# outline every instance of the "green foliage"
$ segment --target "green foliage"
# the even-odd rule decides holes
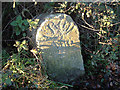
[[[17,36],[21,34],[22,32],[26,31],[27,27],[28,29],[28,24],[27,20],[22,20],[22,17],[20,15],[16,18],[17,19],[9,24],[13,26],[14,26],[14,32],[16,35]],[[25,38],[26,34],[25,33],[22,34]]]
[[[18,10],[23,6],[25,11],[25,9],[29,11],[30,16],[34,17],[35,16],[39,13],[47,13],[51,12],[53,13],[57,12],[64,13],[71,15],[78,26],[80,31],[80,36],[82,49],[82,53],[84,58],[84,63],[86,71],[86,76],[92,80],[94,79],[91,78],[96,77],[97,83],[99,82],[100,85],[105,84],[107,83],[105,76],[105,75],[109,75],[116,78],[116,74],[115,76],[114,73],[119,73],[118,69],[116,69],[118,65],[119,61],[118,56],[120,55],[119,50],[119,45],[120,29],[119,25],[120,20],[119,18],[120,14],[119,10],[120,6],[117,2],[110,3],[110,2],[105,3],[101,3],[95,2],[97,3],[83,2],[85,3],[79,2],[81,3],[73,2],[69,2],[53,3],[55,2],[47,3],[36,3],[36,5],[30,3],[20,3],[18,2],[13,10],[9,8],[9,14],[4,8],[3,17],[4,15],[6,16],[2,18],[6,18],[8,14],[13,18],[14,16],[11,15],[17,15],[23,12],[23,10]],[[50,88],[59,88],[57,87],[64,89],[61,87],[72,87],[72,85],[56,82],[48,80],[48,77],[45,71],[44,64],[40,62],[42,61],[40,50],[34,49],[28,50],[31,48],[28,42],[28,40],[23,40],[23,37],[26,37],[26,31],[27,29],[31,30],[36,29],[38,25],[39,19],[34,20],[32,19],[21,19],[24,17],[29,18],[31,17],[25,17],[29,14],[24,15],[20,14],[22,15],[17,16],[15,20],[10,23],[11,26],[13,26],[13,34],[15,34],[13,38],[15,40],[16,40],[14,46],[17,50],[17,54],[13,49],[12,53],[5,49],[2,50],[2,70],[3,74],[2,77],[2,81],[3,87],[6,87],[11,85],[17,88],[23,87],[28,88],[43,88],[41,87]],[[22,39],[18,40],[17,41],[15,36],[19,36],[22,35]],[[7,32],[3,34],[3,38],[7,33],[8,35],[9,31],[5,31]],[[9,27],[5,25],[2,25],[6,28],[9,30]],[[7,19],[3,20],[4,23],[9,21],[4,21]],[[119,84],[117,84],[113,86],[119,86]],[[34,8],[34,9],[31,8],[32,4]],[[13,5],[8,3],[9,5],[7,6]],[[13,45],[14,44],[8,43],[11,45]],[[7,43],[10,41],[6,41],[8,42],[3,43]],[[30,7],[30,8],[26,8],[26,7]],[[114,81],[118,81],[117,79]],[[110,82],[111,83],[112,79]]]
[[[98,75],[98,72],[103,74],[103,73],[107,74],[108,72],[112,72],[110,68],[105,68],[109,66],[112,68],[111,64],[116,63],[117,63],[119,54],[119,42],[118,37],[119,39],[120,35],[118,27],[120,19],[119,18],[118,12],[115,11],[119,11],[118,8],[118,3],[79,3],[70,2],[72,3],[64,2],[66,3],[61,3],[60,2],[59,7],[54,7],[59,10],[55,12],[60,12],[69,14],[72,16],[73,13],[75,15],[73,19],[75,20],[78,25],[80,29],[80,36],[82,49],[82,53],[84,58],[86,71],[87,75],[91,76]],[[101,78],[101,83],[105,82],[104,81],[104,78]]]
[[[9,60],[5,62],[8,62],[4,64],[2,81],[3,87],[9,86],[7,85],[13,86],[18,88],[23,87],[28,88],[26,87],[37,88],[44,88],[42,87],[49,88],[54,88],[59,86],[60,87],[65,84],[61,83],[57,84],[57,82],[54,82],[47,79],[49,77],[45,74],[46,73],[41,70],[41,67],[44,68],[43,63],[42,65],[40,54],[39,56],[40,52],[38,50],[34,49],[33,49],[29,51],[28,50],[28,44],[26,40],[22,40],[24,41],[16,41],[14,45],[17,49],[18,53],[13,53],[13,55],[6,57],[7,53],[4,51],[3,57],[5,61],[5,59]],[[33,57],[32,55],[32,58],[30,54],[32,54],[35,56]],[[66,86],[68,86],[67,83]]]
[[[2,50],[2,56],[5,56],[3,57],[2,58],[2,65],[5,65],[7,61],[7,58],[10,56],[9,53],[8,54],[6,50]]]
[[[35,20],[29,19],[27,19],[27,20],[29,24],[29,30],[32,31],[33,29],[37,29],[38,23],[40,20],[38,19],[33,19]]]
[[[14,46],[17,47],[18,52],[21,52],[23,50],[21,49],[28,50],[27,44],[28,46],[28,44],[26,40],[23,40],[21,44],[20,41],[16,41],[16,45],[15,43]]]

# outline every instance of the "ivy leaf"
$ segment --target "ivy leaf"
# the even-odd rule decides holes
[[[18,24],[21,29],[22,25],[21,22],[20,24],[19,22]]]
[[[24,25],[28,25],[29,24],[27,20],[24,20]]]
[[[24,40],[23,39],[22,44],[26,44],[26,40]]]
[[[21,26],[22,31],[25,31],[25,26]]]
[[[22,17],[19,15],[16,19],[16,21],[22,20]]]
[[[17,46],[20,45],[20,41],[16,41],[16,44]]]
[[[28,50],[28,49],[27,45],[23,45],[23,49]]]
[[[20,47],[17,48],[18,52],[19,52],[23,49]]]
[[[20,32],[17,28],[16,33],[16,35],[20,35],[21,31]]]
[[[23,33],[23,37],[27,36],[26,35],[26,33]]]
[[[10,23],[10,25],[15,26],[17,26],[17,22],[15,21],[14,21]]]

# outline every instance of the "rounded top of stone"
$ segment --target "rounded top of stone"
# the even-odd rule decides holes
[[[56,14],[51,14],[46,16],[45,15],[43,19],[44,19],[41,23],[40,27],[38,28],[36,36],[36,41],[39,48],[42,44],[42,42],[44,42],[49,41],[49,42],[53,41],[57,41],[70,42],[68,43],[72,42],[70,43],[74,42],[74,43],[79,42],[79,34],[77,25],[75,23],[69,15],[65,14],[58,13]],[[72,44],[68,44],[70,45]]]

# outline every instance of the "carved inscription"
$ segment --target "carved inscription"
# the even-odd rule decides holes
[[[51,42],[55,45],[53,46],[60,47],[64,47],[77,45],[76,43],[80,41],[78,40],[80,39],[76,38],[76,34],[78,36],[79,34],[77,30],[77,27],[74,22],[70,22],[66,19],[70,17],[68,16],[66,16],[65,14],[63,15],[58,15],[58,16],[51,19],[52,18],[48,18],[44,21],[45,22],[41,24],[41,26],[38,31],[36,41],[37,39],[38,43],[41,47],[42,48],[46,48],[45,47],[47,48],[44,44],[44,47],[42,45],[42,42],[46,42],[46,44],[48,47],[49,48],[48,44],[49,46],[50,44],[48,43],[52,43]]]

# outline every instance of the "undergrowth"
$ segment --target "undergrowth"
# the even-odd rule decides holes
[[[14,88],[14,87],[21,88],[64,88],[66,89],[70,87],[85,88],[89,89],[90,88],[110,88],[108,87],[116,88],[120,88],[119,78],[120,74],[120,63],[119,58],[118,58],[120,54],[119,51],[120,24],[119,14],[120,12],[120,4],[116,2],[112,2],[102,3],[98,2],[94,3],[66,2],[56,3],[58,2],[52,2],[46,3],[42,2],[30,3],[16,2],[15,6],[13,8],[13,2],[9,3],[5,2],[6,3],[2,3],[2,20],[3,18],[2,25],[3,23],[2,32],[2,44],[3,42],[2,49],[2,85],[3,89],[4,89],[9,86],[9,87]],[[45,70],[44,63],[42,63],[42,58],[41,51],[31,46],[31,39],[27,36],[27,32],[30,28],[34,28],[34,25],[36,25],[36,22],[30,20],[34,17],[43,13],[64,13],[70,15],[78,26],[79,28],[81,45],[82,49],[82,52],[86,74],[85,74],[84,78],[79,80],[74,83],[66,84],[49,80]],[[79,85],[82,84],[82,86]]]

